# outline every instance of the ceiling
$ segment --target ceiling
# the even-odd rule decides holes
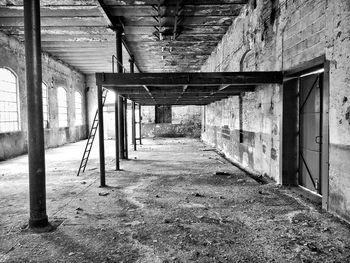
[[[182,0],[146,0],[142,1],[132,0],[62,0],[58,1],[48,0],[41,0],[41,16],[42,50],[61,60],[82,72],[88,74],[99,72],[112,72],[112,57],[116,52],[115,32],[111,29],[117,25],[121,26],[124,30],[123,41],[124,45],[123,56],[123,62],[127,72],[128,67],[129,53],[134,56],[137,69],[143,72],[190,72],[199,71],[201,66],[212,52],[244,5],[249,0],[200,0],[196,1]],[[23,0],[0,0],[0,30],[10,35],[17,37],[20,41],[24,41],[23,11]]]

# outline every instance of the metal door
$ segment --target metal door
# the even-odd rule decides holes
[[[322,108],[322,86],[323,72],[302,77],[300,77],[299,104],[299,129],[300,133],[299,140],[299,185],[304,187],[319,194],[322,194],[321,179],[321,148],[322,138],[321,134]]]

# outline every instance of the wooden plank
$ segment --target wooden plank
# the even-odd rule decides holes
[[[217,5],[213,4],[209,5],[192,5],[184,5],[181,14],[182,17],[191,16],[235,16],[239,15],[242,5]],[[110,11],[113,16],[138,17],[157,16],[158,14],[156,10],[150,5],[130,5],[126,6],[114,5],[110,5],[109,8]],[[167,7],[163,16],[175,16],[175,5],[171,6],[167,5]]]
[[[62,6],[79,5],[77,6],[86,5],[96,5],[96,1],[94,0],[61,0],[57,1],[49,0],[41,0],[40,2],[40,6]],[[23,1],[25,0],[12,0],[10,1],[12,6],[23,6]],[[10,3],[9,2],[8,0],[0,0],[0,6],[6,6]]]
[[[209,27],[193,26],[181,25],[180,28],[181,29],[181,33],[194,34],[212,34],[210,33],[217,34],[225,34],[229,26],[228,25],[214,26]],[[127,39],[128,35],[138,34],[136,35],[143,34],[148,34],[146,35],[152,34],[155,30],[156,29],[152,26],[142,25],[137,26],[133,26],[125,25],[125,30],[126,37]]]
[[[41,20],[41,25],[44,27],[72,27],[77,26],[81,27],[102,26],[106,26],[106,23],[103,17],[42,17]],[[2,17],[0,20],[0,26],[3,27],[23,27],[24,23],[23,18],[15,17]]]
[[[228,84],[235,85],[251,85],[274,84],[281,84],[283,79],[282,72],[271,71],[269,72],[232,72],[210,73],[133,73],[129,74],[107,73],[104,74],[100,73],[96,73],[96,79],[97,83],[106,86],[131,86],[154,85],[164,86],[171,85],[192,85],[196,86],[207,85],[224,85]]]
[[[191,26],[199,26],[203,27],[208,26],[230,26],[235,16],[212,16],[208,17],[184,17],[182,21],[182,25]],[[124,17],[124,21],[126,26],[158,26],[158,22],[152,17]],[[174,23],[174,17],[164,17],[162,22],[163,26],[168,27],[173,27]]]
[[[249,1],[247,0],[195,0],[197,1],[189,0],[183,0],[182,3],[184,5],[193,5],[191,4],[198,5],[228,5],[245,4]],[[133,5],[131,6],[139,5],[137,6],[146,5],[156,5],[160,2],[157,0],[108,0],[104,0],[104,2],[108,5],[114,5],[127,6]],[[178,0],[168,0],[166,5],[175,5]]]
[[[83,17],[102,17],[101,13],[95,5],[73,5],[69,6],[44,6],[40,8],[41,17],[78,17],[76,16]],[[23,17],[23,6],[0,6],[0,15],[1,19],[5,17]]]

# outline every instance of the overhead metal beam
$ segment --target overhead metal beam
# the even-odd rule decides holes
[[[96,73],[96,82],[106,87],[111,86],[147,86],[149,85],[166,86],[182,85],[183,86],[201,86],[205,85],[208,86],[227,85],[227,84],[240,86],[245,85],[283,84],[283,76],[282,72],[276,71],[268,71],[266,72],[237,72],[203,73],[134,73],[124,74],[102,73]]]

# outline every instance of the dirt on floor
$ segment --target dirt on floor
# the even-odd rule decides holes
[[[0,163],[0,262],[190,262],[350,262],[350,227],[298,194],[273,183],[261,184],[225,160],[198,140],[182,139],[158,139],[145,141],[137,150],[129,153],[130,159],[121,162],[122,171],[114,171],[113,149],[114,141],[106,141],[107,157],[107,188],[99,188],[99,178],[97,152],[95,147],[86,172],[80,177],[75,176],[84,146],[84,141],[59,148],[46,151],[47,169],[47,208],[50,222],[57,227],[55,231],[47,233],[35,233],[27,229],[28,213],[28,194],[27,155]]]

